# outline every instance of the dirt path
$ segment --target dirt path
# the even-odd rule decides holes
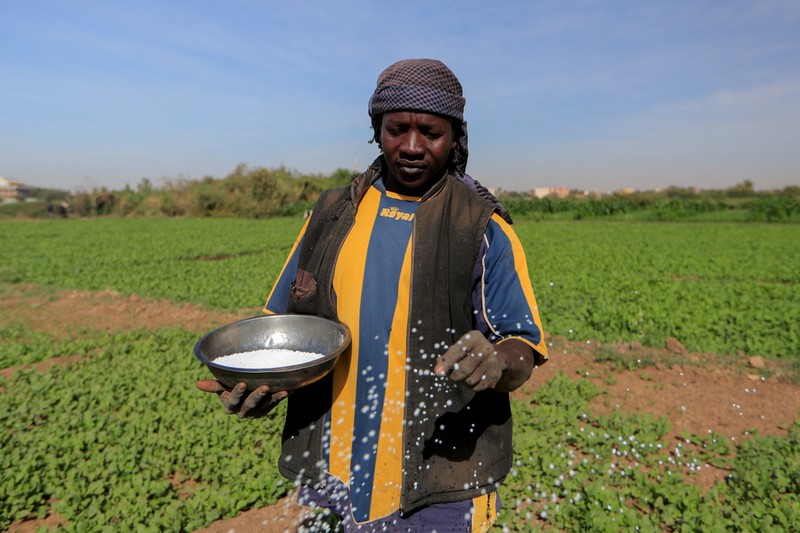
[[[0,299],[2,303],[0,310],[0,323],[21,323],[32,329],[57,336],[65,335],[73,331],[84,329],[106,331],[111,333],[158,327],[181,327],[191,331],[203,332],[238,319],[259,314],[260,309],[244,310],[234,313],[221,313],[208,311],[198,305],[178,305],[168,300],[152,300],[135,295],[125,296],[110,290],[95,292],[71,290],[65,291],[50,291],[34,285],[16,285],[0,284]]]
[[[684,434],[707,434],[710,430],[734,438],[746,438],[746,433],[755,431],[763,435],[783,435],[800,414],[800,385],[788,383],[783,379],[788,367],[777,362],[743,355],[737,358],[724,358],[711,354],[687,353],[678,341],[671,340],[664,349],[647,348],[636,344],[600,346],[590,342],[579,343],[557,338],[550,340],[551,361],[535,371],[531,380],[514,395],[525,399],[559,370],[571,377],[585,377],[597,383],[604,392],[591,404],[594,412],[601,414],[617,410],[667,416],[674,427],[667,439],[678,440]],[[58,336],[88,329],[116,332],[161,326],[181,327],[201,333],[235,320],[258,314],[259,310],[244,310],[234,313],[218,313],[193,305],[180,306],[168,301],[156,301],[134,296],[124,296],[114,292],[46,291],[38,286],[0,285],[0,324],[17,324]],[[295,531],[303,513],[291,494],[275,505],[249,511],[233,519],[216,522],[197,533],[222,533],[256,531],[269,526],[270,531]],[[697,479],[697,483],[708,486],[720,480],[724,473],[708,469]],[[29,521],[12,527],[10,531],[33,531],[45,522]],[[62,361],[49,361],[36,366],[42,368]],[[7,375],[17,370],[9,367],[0,371]]]

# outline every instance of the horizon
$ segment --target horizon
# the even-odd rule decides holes
[[[800,186],[792,184],[773,188],[760,188],[749,179],[726,187],[717,187],[679,186],[671,185],[664,187],[640,188],[624,187],[612,190],[582,189],[554,186],[534,186],[528,189],[507,189],[500,187],[487,187],[492,194],[509,193],[535,195],[543,191],[547,191],[546,195],[558,194],[566,189],[570,192],[578,192],[589,195],[596,194],[608,195],[619,194],[652,193],[660,193],[672,188],[687,189],[695,193],[712,192],[721,192],[744,185],[748,182],[752,185],[752,190],[758,193],[781,192],[788,188]],[[71,190],[64,189],[41,187],[0,176],[0,180],[6,180],[10,182],[18,182],[28,188],[51,190],[73,194],[81,194],[93,192],[104,189],[111,193],[135,189],[146,180],[156,189],[169,187],[171,181],[183,180],[195,183],[209,177],[215,180],[227,179],[228,175],[219,177],[207,176],[200,178],[187,178],[179,177],[175,178],[163,177],[158,179],[156,184],[148,178],[144,178],[136,183],[126,183],[118,187],[108,187],[102,186],[89,189],[81,186]],[[333,172],[319,175],[299,174],[290,169],[285,169],[295,179],[315,177],[332,178]],[[248,167],[247,171],[254,170],[258,167]],[[279,168],[270,168],[266,170],[279,170]]]
[[[133,5],[81,0],[67,4],[46,0],[36,3],[0,3],[5,29],[0,38],[0,76],[4,80],[0,105],[0,175],[33,187],[69,190],[134,187],[143,180],[223,178],[238,166],[273,168],[282,166],[300,174],[329,174],[340,168],[363,170],[379,153],[371,138],[367,104],[379,72],[396,60],[412,57],[437,57],[451,68],[463,84],[470,138],[469,173],[489,188],[521,192],[544,186],[597,191],[665,189],[671,187],[726,189],[749,180],[756,190],[775,190],[800,183],[800,3],[781,0],[671,3],[513,2],[490,6],[476,1],[430,4],[415,0],[396,7],[355,0],[324,4],[235,1],[226,4],[141,1]]]

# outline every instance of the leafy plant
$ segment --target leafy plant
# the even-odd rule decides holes
[[[500,526],[509,531],[659,531],[760,530],[785,531],[795,529],[800,520],[800,422],[794,426],[787,438],[757,436],[734,446],[722,435],[686,436],[682,442],[670,443],[663,439],[670,428],[668,420],[644,414],[627,414],[617,411],[608,416],[595,416],[585,411],[587,402],[597,391],[591,383],[581,378],[571,380],[561,372],[541,387],[529,404],[514,404],[515,427],[521,428],[515,435],[516,464],[499,491],[505,504],[499,518]],[[731,471],[726,483],[716,485],[705,494],[690,479],[706,468],[723,468]]]
[[[6,428],[0,435],[0,491],[4,499],[0,511],[0,529],[26,517],[43,517],[51,506],[69,523],[67,530],[98,531],[112,525],[116,530],[194,530],[218,518],[234,516],[245,509],[274,502],[288,490],[276,470],[282,414],[279,410],[263,421],[243,423],[225,416],[215,399],[199,393],[192,387],[193,380],[207,376],[207,370],[190,355],[195,335],[175,329],[84,339],[98,352],[71,366],[53,366],[45,373],[21,369],[2,385],[13,392],[0,394],[0,415]]]

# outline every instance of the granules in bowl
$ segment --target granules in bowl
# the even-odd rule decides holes
[[[232,368],[249,369],[262,369],[281,368],[311,362],[325,356],[319,353],[310,352],[278,348],[268,348],[242,352],[227,355],[216,358],[213,363]]]

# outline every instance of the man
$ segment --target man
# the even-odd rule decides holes
[[[219,394],[227,412],[245,418],[263,416],[288,395],[289,399],[279,469],[284,476],[301,484],[300,502],[329,509],[341,518],[345,531],[485,531],[493,524],[499,505],[495,490],[511,468],[511,416],[508,393],[522,385],[547,357],[542,330],[522,248],[511,227],[510,218],[493,196],[465,173],[468,153],[462,86],[454,74],[440,61],[422,59],[398,61],[382,72],[368,108],[381,154],[365,173],[355,177],[350,186],[324,192],[305,225],[265,306],[265,312],[317,314],[347,324],[353,335],[353,343],[327,378],[291,394],[262,387],[248,395],[242,385],[229,392],[213,381],[198,382],[199,389]]]

